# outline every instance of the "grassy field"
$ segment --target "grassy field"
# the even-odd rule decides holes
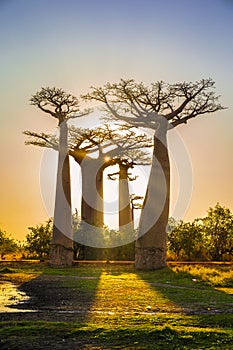
[[[50,268],[44,264],[20,264],[16,263],[5,266],[0,266],[1,279],[11,281],[19,285],[20,290],[24,291],[32,297],[31,301],[22,307],[35,310],[33,312],[1,313],[0,348],[7,349],[112,349],[233,349],[233,275],[232,266],[173,265],[163,269],[151,272],[143,272],[135,271],[133,266],[121,266],[109,264],[97,265],[80,265],[76,267],[65,269]]]

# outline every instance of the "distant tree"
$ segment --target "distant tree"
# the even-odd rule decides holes
[[[34,94],[30,100],[31,104],[38,107],[42,111],[49,114],[57,120],[60,132],[58,150],[58,165],[55,203],[54,216],[54,222],[52,240],[50,252],[50,264],[61,266],[71,265],[73,260],[73,243],[72,224],[71,201],[70,178],[70,168],[68,150],[68,141],[67,143],[68,128],[67,123],[69,119],[84,116],[90,112],[87,110],[81,112],[79,106],[79,102],[76,97],[66,93],[61,89],[53,87],[54,88],[47,87]]]
[[[142,202],[144,198],[143,196],[140,196],[133,193],[133,194],[130,195],[131,208],[132,212],[132,219],[134,223],[134,221],[135,213],[134,215],[135,210],[141,210],[143,206]]]
[[[135,181],[138,176],[132,176],[132,174],[128,171],[138,165],[151,165],[151,158],[144,152],[140,151],[141,155],[139,152],[135,152],[130,158],[119,158],[115,160],[119,167],[119,171],[107,175],[110,180],[116,180],[118,175],[119,181],[119,189],[118,193],[119,201],[119,227],[120,231],[130,232],[134,230],[134,210],[139,208],[139,202],[135,204],[135,201],[144,198],[140,196],[133,197],[135,196],[130,195],[129,188],[129,181]],[[147,147],[149,147],[150,143],[148,139],[148,143]],[[140,209],[143,207],[140,205]],[[137,138],[135,141],[137,142]],[[140,145],[140,141],[138,144]]]
[[[82,212],[82,220],[95,226],[104,227],[103,213],[104,209],[103,188],[103,177],[104,171],[107,167],[122,163],[126,161],[129,163],[135,162],[143,159],[143,160],[148,162],[149,157],[145,149],[151,147],[151,142],[149,137],[145,134],[136,135],[136,133],[128,126],[121,125],[113,126],[106,124],[104,126],[97,128],[88,130],[88,137],[80,140],[80,130],[77,130],[76,138],[73,139],[70,149],[70,154],[81,167],[82,175],[82,187],[83,191]],[[72,128],[71,133],[75,136],[75,128]],[[92,220],[89,219],[93,216]]]
[[[118,163],[119,167],[119,171],[109,174],[108,173],[108,178],[111,180],[116,180],[118,175],[119,177],[119,188],[118,192],[119,202],[119,230],[122,231],[126,230],[126,231],[130,230],[131,232],[133,229],[133,219],[131,206],[129,188],[129,183],[127,182],[131,181],[136,180],[136,177],[132,177],[130,173],[129,174],[129,169],[134,168],[134,162],[130,161],[127,159],[119,159]]]
[[[0,229],[0,253],[1,259],[4,259],[4,256],[8,254],[15,253],[16,253],[18,249],[18,245],[16,241],[10,237],[10,235]]]
[[[48,259],[49,257],[50,248],[53,230],[53,221],[54,220],[50,219],[44,224],[37,225],[34,227],[28,227],[29,231],[30,231],[26,236],[26,242],[24,246],[25,250],[29,253],[30,257],[44,259]]]
[[[170,228],[168,232],[168,247],[169,251],[175,254],[177,260],[186,260],[190,261],[202,258],[202,254],[204,243],[203,241],[202,228],[196,220],[192,223],[180,221],[178,224],[173,222],[170,224]]]
[[[233,256],[233,215],[229,209],[224,207],[217,203],[214,208],[210,208],[207,212],[207,216],[199,221],[203,222],[202,223],[202,230],[204,237],[207,251],[209,252],[211,260],[220,261],[226,260],[231,260]]]
[[[136,240],[135,259],[135,264],[137,269],[152,270],[166,266],[167,227],[169,212],[170,190],[170,171],[169,158],[167,146],[167,134],[168,130],[188,122],[191,119],[204,114],[211,113],[222,110],[223,106],[218,101],[218,97],[214,92],[214,82],[210,79],[205,79],[195,82],[184,82],[173,84],[166,84],[160,81],[147,86],[142,83],[137,83],[133,80],[125,80],[121,79],[119,83],[107,84],[102,87],[93,87],[90,93],[82,97],[86,100],[97,101],[102,103],[108,115],[115,119],[126,122],[135,127],[149,128],[154,131],[154,146],[152,166],[140,221],[138,239]]]

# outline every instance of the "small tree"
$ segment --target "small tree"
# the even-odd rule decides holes
[[[217,203],[214,208],[210,208],[207,212],[207,216],[201,220],[202,224],[202,229],[206,244],[206,248],[210,255],[211,260],[219,261],[223,261],[224,257],[228,260],[232,259],[233,253],[233,215],[229,209],[224,207]]]
[[[175,254],[177,260],[187,260],[189,261],[202,258],[202,252],[204,244],[203,241],[202,229],[200,225],[196,220],[191,223],[186,223],[182,221],[180,222],[168,232],[168,245],[169,251]]]
[[[4,256],[8,254],[15,253],[16,253],[18,249],[18,245],[16,241],[9,236],[4,230],[3,232],[0,228],[0,253],[1,259],[4,259]]]
[[[30,231],[26,236],[25,250],[29,252],[30,256],[34,258],[46,259],[49,257],[50,247],[52,237],[53,227],[53,223],[52,219],[49,219],[45,224],[41,224],[34,227],[28,227],[29,231]]]

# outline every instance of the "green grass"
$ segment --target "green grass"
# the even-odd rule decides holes
[[[82,344],[82,347],[76,347],[76,349],[92,348],[111,349],[232,349],[233,334],[227,329],[223,330],[218,328],[210,327],[201,328],[196,326],[178,325],[151,324],[125,325],[116,325],[112,327],[108,325],[84,324],[72,324],[60,322],[42,322],[38,321],[37,323],[27,322],[18,322],[17,325],[9,325],[1,330],[2,347],[4,350],[4,342],[3,338],[7,340],[8,349],[13,348],[13,344],[18,344],[18,349],[28,349],[39,348],[43,349],[43,346],[50,343],[52,348],[52,344],[56,344],[58,349],[63,343],[63,348],[71,349],[75,348],[76,344]],[[31,347],[27,346],[31,343]]]
[[[4,320],[0,324],[1,349],[126,349],[233,349],[233,297],[233,279],[232,266],[206,266],[178,265],[155,271],[147,272],[138,272],[131,266],[104,265],[88,266],[81,265],[77,267],[65,269],[56,269],[50,268],[45,264],[21,265],[16,263],[8,267],[11,271],[5,274],[6,278],[13,279],[20,275],[23,281],[39,275],[47,279],[54,278],[61,291],[68,292],[75,298],[73,308],[89,305],[84,315],[75,314],[71,315],[60,314],[55,321],[48,311],[37,315],[32,321],[22,313],[18,318]]]

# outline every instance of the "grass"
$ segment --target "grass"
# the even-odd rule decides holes
[[[89,266],[80,265],[79,267],[60,269],[49,268],[46,264],[34,265],[21,265],[16,263],[9,266],[10,272],[2,273],[5,279],[11,280],[28,281],[39,276],[45,281],[50,281],[54,279],[57,290],[73,300],[61,314],[52,313],[48,310],[34,315],[33,321],[24,313],[10,317],[2,317],[0,335],[1,339],[0,348],[5,349],[109,349],[226,349],[233,349],[233,302],[232,298],[233,288],[233,275],[231,266],[178,265],[155,271],[147,272],[135,271],[132,266],[103,265]],[[70,314],[65,312],[72,310],[76,311],[82,309],[84,313],[75,312]]]

